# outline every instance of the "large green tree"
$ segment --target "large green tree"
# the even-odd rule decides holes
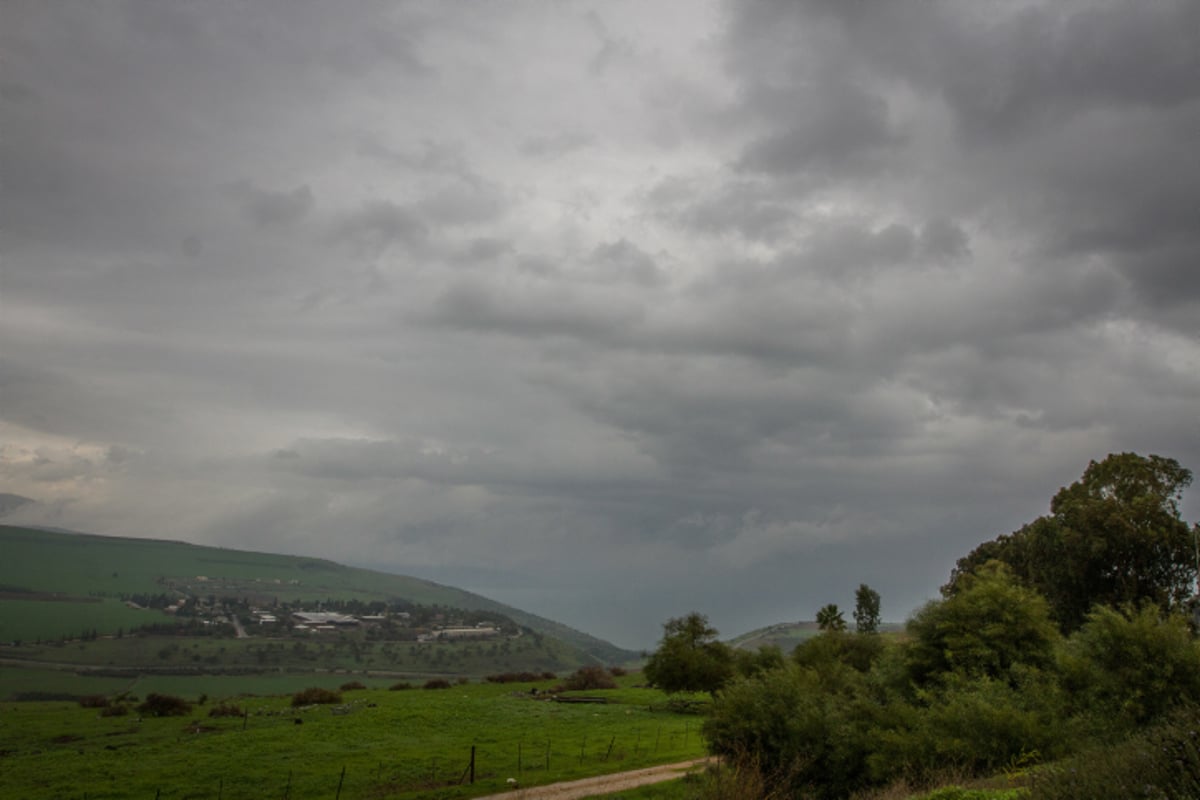
[[[1179,609],[1191,594],[1196,573],[1193,534],[1180,516],[1179,503],[1183,489],[1190,485],[1193,474],[1170,458],[1124,453],[1091,462],[1079,481],[1061,489],[1052,499],[1050,515],[1038,518],[1015,532],[982,544],[959,562],[942,594],[949,597],[958,591],[963,577],[993,559],[1005,562],[1021,580],[1048,599],[1055,621],[1067,632],[1080,628],[1094,605],[1116,606],[1151,602],[1164,610]]]
[[[667,692],[702,691],[714,694],[733,676],[734,659],[731,647],[717,640],[718,631],[709,625],[706,615],[693,612],[684,617],[673,618],[664,623],[664,633],[658,648],[649,658],[642,672],[650,684]]]

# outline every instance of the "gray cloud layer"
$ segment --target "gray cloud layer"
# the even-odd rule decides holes
[[[698,608],[729,633],[780,619],[808,618],[825,601],[849,605],[859,581],[882,591],[885,616],[897,619],[934,592],[959,554],[1045,511],[1051,493],[1109,451],[1160,452],[1200,469],[1200,270],[1200,163],[1194,153],[1200,118],[1200,12],[1193,2],[999,2],[981,6],[928,0],[451,6],[428,3],[111,3],[9,3],[0,8],[0,338],[0,490],[33,498],[5,520],[319,555],[456,582],[632,646],[649,646],[664,618]]]

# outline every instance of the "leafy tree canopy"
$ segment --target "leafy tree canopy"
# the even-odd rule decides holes
[[[959,561],[942,595],[949,597],[960,591],[962,579],[993,559],[1006,563],[1021,580],[1047,598],[1054,618],[1066,633],[1080,628],[1095,604],[1114,607],[1152,602],[1164,611],[1181,607],[1191,593],[1195,574],[1193,534],[1178,512],[1182,492],[1192,481],[1192,473],[1170,458],[1125,453],[1110,455],[1101,462],[1091,462],[1079,481],[1061,489],[1051,501],[1051,514],[1037,519],[1015,532],[984,543]]]
[[[880,621],[881,599],[879,593],[872,589],[867,584],[861,584],[856,592],[856,605],[853,614],[856,632],[869,634],[878,632]]]
[[[1005,563],[993,561],[962,577],[958,591],[947,599],[929,603],[910,620],[907,627],[912,639],[908,654],[910,676],[917,685],[929,683],[949,674],[1005,680],[1012,679],[1014,667],[1021,665],[1038,668],[1051,666],[1058,633],[1050,617],[1047,601],[1038,594],[1019,583]]]
[[[717,639],[718,631],[709,625],[706,615],[693,612],[684,617],[673,618],[664,623],[664,634],[656,651],[650,657],[642,671],[650,684],[669,693],[692,691],[704,691],[714,695],[733,675],[734,659],[731,649]]]

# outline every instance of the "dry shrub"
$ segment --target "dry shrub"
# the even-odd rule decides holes
[[[505,673],[495,674],[486,676],[485,681],[492,683],[525,683],[536,682],[545,678],[545,672],[541,675],[529,672],[507,672]]]
[[[573,691],[611,689],[617,688],[615,682],[609,673],[604,668],[596,666],[586,666],[579,669],[564,681],[563,689]]]
[[[356,680],[345,683],[340,686],[340,690],[346,692],[344,691],[364,690],[368,688],[365,685],[359,681]]]
[[[394,684],[388,687],[390,691],[394,691],[409,690],[414,688],[412,684],[406,681],[402,681]]]
[[[84,708],[98,708],[102,709],[109,706],[109,700],[104,695],[89,695],[78,698],[79,705]]]
[[[120,704],[111,704],[101,709],[100,714],[101,717],[109,717],[124,716],[128,714],[128,707]]]
[[[209,717],[241,717],[245,715],[243,709],[235,704],[229,703],[220,703],[209,710]]]
[[[422,688],[431,690],[438,689],[449,689],[453,685],[447,680],[438,678],[428,680],[423,686]]]
[[[186,700],[177,696],[154,693],[149,693],[144,701],[137,707],[139,712],[146,716],[160,717],[173,716],[182,716],[192,713],[192,704]]]
[[[311,687],[296,693],[293,697],[291,705],[294,707],[319,704],[333,704],[340,703],[342,699],[340,693],[336,691],[319,687]]]

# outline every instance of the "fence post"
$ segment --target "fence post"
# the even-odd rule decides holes
[[[475,780],[476,749],[476,745],[471,745],[471,751],[469,769],[469,778],[470,784],[474,784]]]
[[[340,796],[343,784],[346,771],[346,767],[344,765],[339,779],[337,790],[335,797],[335,800],[340,800]]]
[[[612,751],[615,744],[615,736],[614,734],[611,740],[610,739],[610,744],[604,758],[605,761],[608,761]]]
[[[547,772],[549,772],[550,768],[550,762],[551,744],[550,740],[547,740],[546,747],[545,763]]]

